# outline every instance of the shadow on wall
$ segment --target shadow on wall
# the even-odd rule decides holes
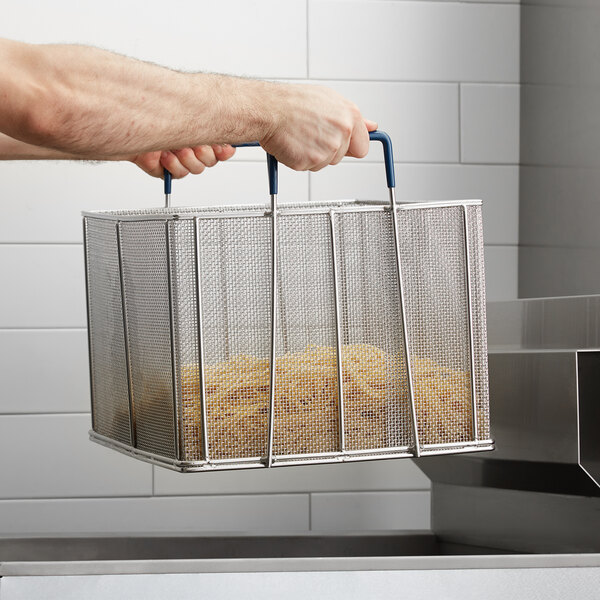
[[[521,137],[519,263],[519,296],[524,297],[593,294],[600,292],[600,125],[600,2],[578,0],[567,6],[522,6],[521,29]]]

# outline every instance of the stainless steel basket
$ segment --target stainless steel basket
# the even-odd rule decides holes
[[[270,157],[271,207],[172,208],[84,213],[92,414],[91,439],[132,456],[182,471],[196,471],[420,456],[491,449],[489,418],[482,221],[480,200],[395,204],[392,147],[386,135],[378,131],[370,137],[383,143],[391,203],[345,201],[322,204],[277,205],[277,163]]]

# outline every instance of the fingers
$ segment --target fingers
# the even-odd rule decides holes
[[[165,168],[171,172],[173,178],[177,179],[182,178],[189,174],[199,174],[203,172],[205,168],[214,166],[221,161],[227,160],[233,156],[235,149],[228,145],[218,145],[210,146],[205,145],[196,147],[158,153],[160,163],[159,172],[155,176],[162,177],[162,169]],[[150,153],[156,155],[157,153]]]
[[[356,123],[348,148],[347,156],[358,158],[363,158],[368,154],[370,140],[369,139],[369,132],[368,127],[364,121]],[[376,125],[373,122],[372,125]]]
[[[160,162],[161,151],[156,152],[150,152],[134,157],[131,161],[151,176],[160,178],[163,174],[163,168]]]
[[[375,122],[368,119],[364,119],[365,126],[366,126],[368,131],[370,132],[374,131],[378,128],[378,124]]]

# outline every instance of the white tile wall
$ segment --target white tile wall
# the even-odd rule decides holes
[[[258,0],[249,4],[246,0],[221,0],[217,2],[198,2],[194,0],[181,0],[170,10],[156,0],[108,0],[101,2],[76,2],[72,0],[58,0],[50,4],[26,0],[3,8],[0,36],[40,43],[82,43],[94,45],[182,70],[225,72],[262,77],[306,77],[306,0]]]
[[[486,294],[488,300],[510,300],[517,298],[517,283],[518,255],[519,251],[517,246],[488,246],[485,248]]]
[[[437,2],[393,2],[370,0],[355,1],[311,0],[309,7],[309,76],[315,78],[422,81],[472,81],[517,83],[519,79],[519,7],[514,5],[441,3]]]
[[[155,467],[154,484],[154,494],[159,495],[213,494],[226,493],[257,493],[312,492],[383,490],[428,490],[430,486],[429,480],[411,460],[384,461],[308,466],[255,470],[205,473],[200,476],[183,476],[172,471]]]
[[[516,85],[461,85],[461,157],[463,162],[480,163],[500,163],[519,164],[520,88]]]
[[[162,185],[130,164],[21,163],[0,162],[0,282],[0,535],[79,533],[266,531],[421,529],[429,527],[429,483],[412,461],[403,460],[255,471],[183,475],[138,462],[87,442],[89,398],[80,210],[162,205]],[[209,70],[329,85],[353,99],[367,115],[391,133],[394,140],[399,199],[483,198],[489,298],[516,296],[516,249],[518,225],[518,176],[515,164],[513,111],[519,78],[519,8],[514,2],[466,2],[347,0],[273,0],[205,2],[180,1],[171,24],[158,0],[89,3],[61,0],[48,4],[25,0],[3,8],[0,36],[35,42],[77,42],[94,44],[178,68]],[[174,205],[266,202],[266,173],[261,151],[240,149],[232,162],[174,184]],[[352,160],[310,176],[281,168],[280,201],[342,197],[386,198],[380,147],[374,147],[363,162]]]
[[[149,496],[152,492],[152,465],[129,459],[125,456],[88,441],[88,431],[92,425],[88,414],[72,415],[0,415],[0,471],[1,475],[0,498],[39,498],[95,496]]]
[[[81,499],[0,501],[0,531],[3,536],[69,534],[152,534],[165,533],[182,534],[231,532],[252,533],[289,533],[307,531],[309,527],[308,513],[309,498],[307,494],[268,495],[171,497],[90,499]]]
[[[25,327],[84,327],[86,323],[85,290],[82,245],[42,245],[0,245],[0,279],[3,283],[3,292],[0,296],[0,328]]]
[[[0,407],[1,413],[27,413],[86,412],[90,410],[89,377],[87,339],[87,334],[84,329],[72,330],[23,330],[0,330],[0,380],[2,384],[2,396]]]
[[[311,494],[311,521],[312,529],[316,531],[345,531],[355,529],[357,523],[361,523],[361,528],[368,530],[422,530],[430,528],[430,495],[423,492],[389,492],[371,493],[365,492],[361,493]]]
[[[505,244],[514,245],[518,244],[519,190],[518,166],[439,164],[397,164],[396,170],[397,200],[402,201],[425,200],[443,200],[473,198],[483,200],[484,237],[486,244]],[[327,169],[310,175],[311,199],[318,200],[349,198],[388,200],[383,164],[366,164],[353,159],[347,161],[334,169]]]
[[[389,133],[394,143],[394,158],[400,162],[458,162],[459,135],[458,126],[458,86],[454,84],[434,84],[387,82],[347,82],[326,81],[320,82],[333,88],[357,104],[365,116],[377,121],[380,128]],[[372,144],[373,148],[366,160],[381,160],[380,144]]]

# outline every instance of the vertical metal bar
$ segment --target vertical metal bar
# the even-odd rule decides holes
[[[269,390],[269,409],[268,432],[267,467],[271,467],[273,460],[274,411],[275,399],[276,367],[277,323],[277,283],[278,279],[277,268],[277,194],[271,194],[271,223],[272,227],[271,244],[271,273],[272,277],[271,284],[271,353],[269,375],[270,379]]]
[[[91,317],[91,312],[89,275],[88,252],[87,241],[88,243],[87,224],[87,218],[83,218],[83,244],[84,254],[85,276],[86,302],[87,328],[88,349],[90,384],[91,412],[91,417],[92,429],[95,430],[95,397],[94,388],[95,390],[92,344]]]
[[[201,288],[200,275],[201,256],[200,249],[200,242],[199,219],[195,218],[194,223],[195,263],[196,288],[197,308],[197,328],[198,350],[198,360],[199,364],[198,368],[201,394],[200,400],[201,412],[202,454],[204,460],[209,460],[209,456],[208,441],[205,378],[204,349],[203,328],[202,317],[203,319]]]
[[[344,396],[342,362],[342,350],[340,318],[339,295],[337,268],[337,252],[334,217],[334,211],[329,212],[330,220],[331,242],[333,277],[333,286],[335,309],[336,347],[337,370],[338,388],[338,416],[339,438],[340,452],[345,452],[344,413]]]
[[[392,213],[396,258],[397,275],[399,288],[400,308],[403,333],[403,345],[406,362],[409,398],[414,439],[415,449],[415,456],[419,457],[421,453],[414,393],[414,389],[411,364],[410,359],[410,350],[406,312],[403,280],[401,266],[401,259],[399,241],[399,235],[395,194],[394,188],[389,188],[390,200]]]
[[[123,261],[121,230],[121,221],[116,221],[116,227],[117,247],[118,257],[121,303],[123,326],[125,353],[127,368],[127,374],[128,396],[131,445],[137,449],[137,442],[136,419],[134,399],[132,387],[132,368],[130,354],[130,350],[127,317],[125,291]]]
[[[473,438],[476,442],[478,439],[478,424],[477,403],[475,373],[474,340],[472,305],[470,260],[469,225],[467,207],[463,205],[463,213],[465,260],[465,276],[468,310],[469,339],[470,359],[470,372],[471,394]]]
[[[166,253],[169,315],[170,329],[171,364],[172,386],[173,413],[174,417],[174,434],[175,454],[176,460],[181,460],[182,450],[183,445],[181,437],[181,433],[179,409],[179,402],[176,354],[175,323],[173,293],[173,284],[171,258],[171,234],[168,219],[165,222],[165,235]]]
[[[219,248],[221,268],[222,300],[223,305],[224,323],[225,356],[225,360],[229,360],[230,356],[230,347],[229,308],[227,282],[227,262],[225,257],[227,248],[224,235],[223,230],[229,223],[224,220],[219,222],[218,221],[219,233]]]

